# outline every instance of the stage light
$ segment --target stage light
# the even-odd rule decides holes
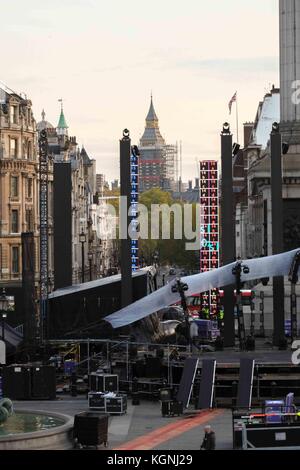
[[[240,149],[240,145],[236,143],[234,143],[232,149],[232,155],[234,156],[238,154],[236,153],[238,153]]]
[[[288,153],[289,149],[289,144],[285,142],[283,142],[282,145],[282,154],[285,155]]]
[[[269,282],[270,279],[268,278],[262,278],[261,281],[263,286],[267,286]]]
[[[229,134],[230,132],[230,124],[227,122],[226,121],[223,125],[223,128],[222,133],[225,134]]]

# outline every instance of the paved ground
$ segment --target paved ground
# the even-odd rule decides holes
[[[127,415],[110,417],[109,424],[109,448],[117,449],[121,447],[131,449],[140,449],[147,448],[163,450],[198,450],[203,437],[203,428],[208,422],[216,431],[217,449],[232,449],[231,410],[219,410],[211,412],[196,412],[191,408],[180,418],[162,418],[159,402],[141,401],[140,406],[132,406],[129,399]],[[83,397],[73,398],[66,396],[54,401],[44,401],[14,402],[15,409],[42,410],[58,412],[72,416],[81,411],[88,411],[87,400]]]

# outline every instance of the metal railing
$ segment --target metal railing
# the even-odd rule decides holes
[[[137,342],[132,342],[128,340],[116,341],[118,340],[96,339],[73,339],[68,340],[49,340],[46,342],[50,345],[64,345],[87,344],[87,356],[77,364],[77,372],[90,374],[93,365],[96,362],[97,369],[104,368],[111,372],[112,361],[119,359],[111,357],[115,354],[119,352],[121,356],[119,360],[125,361],[126,365],[126,375],[127,381],[130,381],[130,375],[131,351],[133,347],[137,347],[137,354],[148,354],[153,352],[158,349],[163,349],[166,354],[167,367],[168,383],[171,384],[172,380],[171,363],[172,359],[171,354],[174,350],[178,351],[178,355],[183,352],[186,353],[188,347],[178,345]],[[91,344],[106,345],[106,350],[90,355],[90,348]],[[121,348],[121,352],[117,350]]]

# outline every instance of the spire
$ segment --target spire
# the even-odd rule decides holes
[[[157,145],[165,145],[165,142],[163,138],[160,133],[159,127],[159,123],[158,118],[154,109],[152,91],[151,96],[150,107],[148,113],[146,117],[146,124],[144,133],[140,140],[140,146]]]
[[[41,115],[42,117],[42,121],[45,121],[45,114],[46,116],[44,109],[43,109]]]
[[[64,114],[63,107],[63,100],[61,99],[57,100],[61,103],[61,111],[59,121],[57,126],[58,134],[63,135],[67,135],[68,132],[67,131],[68,128]]]
[[[82,148],[80,152],[80,156],[82,157],[84,163],[90,163],[90,159],[83,145],[82,144]]]
[[[154,109],[153,103],[153,99],[152,92],[151,90],[151,98],[150,107],[146,118],[146,122],[150,122],[157,121],[158,123],[158,119]]]

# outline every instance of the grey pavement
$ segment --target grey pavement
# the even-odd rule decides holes
[[[108,437],[110,449],[147,434],[174,421],[178,421],[178,427],[185,415],[181,418],[165,418],[161,417],[160,402],[141,401],[139,406],[131,406],[131,400],[129,399],[127,414],[120,416],[110,416],[109,421],[109,433]],[[38,410],[51,411],[73,416],[77,413],[84,411],[88,411],[88,403],[86,397],[80,396],[75,398],[67,396],[63,396],[54,401],[14,401],[14,408],[17,410],[23,409],[28,410]],[[157,446],[155,449],[160,450],[198,450],[203,437],[203,429],[204,425],[199,425],[191,430],[183,433],[179,436],[166,441]],[[217,449],[232,449],[231,411],[225,409],[223,414],[209,421],[216,433]],[[194,412],[192,408],[190,412]]]

